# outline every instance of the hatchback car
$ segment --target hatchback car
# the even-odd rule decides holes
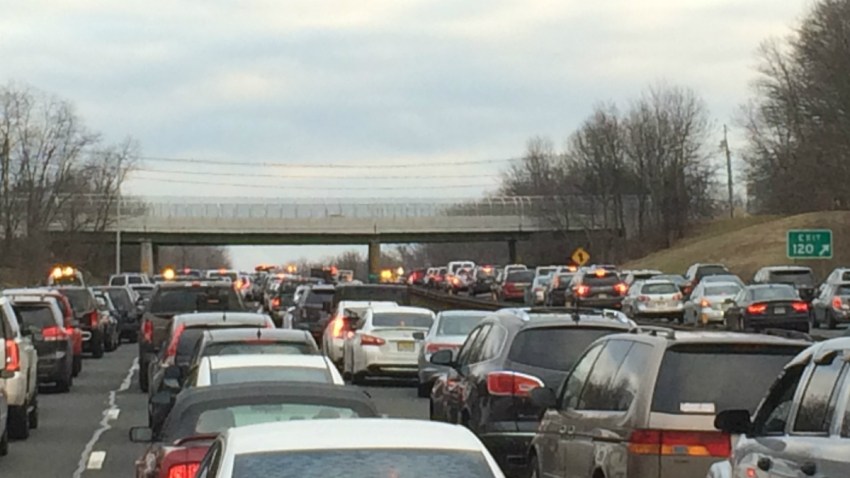
[[[800,298],[796,289],[791,286],[782,284],[769,284],[767,285],[751,285],[743,289],[732,299],[727,300],[728,307],[724,314],[724,322],[729,329],[739,330],[789,329],[809,333],[810,308],[808,304]]]
[[[842,283],[827,283],[823,285],[819,294],[812,302],[812,309],[811,322],[812,328],[819,328],[821,324],[825,325],[828,329],[835,329],[839,323],[846,323],[850,322],[850,282],[844,282]]]
[[[731,475],[735,477],[845,477],[850,476],[850,366],[847,359],[850,354],[850,338],[837,338],[813,345],[788,363],[770,388],[754,415],[749,408],[720,412],[714,425],[729,434],[741,435],[732,450],[730,461]]]
[[[683,305],[684,323],[702,326],[724,322],[724,312],[731,306],[727,301],[734,298],[744,287],[733,282],[708,282],[702,281],[693,291],[690,297]]]
[[[761,397],[788,361],[809,345],[805,342],[764,335],[723,332],[681,332],[652,328],[637,333],[610,335],[595,342],[585,351],[561,386],[531,391],[533,402],[546,410],[538,432],[528,450],[532,477],[563,477],[679,478],[705,476],[712,463],[729,458],[732,437],[715,429],[713,420],[719,411],[728,408],[755,409]]]
[[[432,354],[431,363],[450,368],[445,380],[437,383],[431,393],[430,410],[432,419],[466,426],[484,442],[507,475],[524,474],[526,465],[527,450],[537,428],[542,410],[530,403],[529,394],[533,388],[546,386],[557,387],[585,348],[599,337],[632,329],[636,325],[619,312],[610,317],[598,311],[569,312],[563,309],[505,309],[486,318],[472,331],[459,351],[443,350]]]
[[[628,286],[620,280],[619,275],[614,271],[602,268],[582,269],[574,276],[567,292],[567,304],[576,307],[591,307],[620,308],[623,300],[628,291]]]
[[[623,313],[634,319],[646,319],[661,318],[682,320],[683,310],[682,293],[673,282],[651,279],[644,281],[639,281],[632,284],[627,295],[623,300]]]
[[[429,396],[435,380],[440,375],[450,371],[447,367],[435,365],[430,362],[431,356],[438,351],[447,349],[454,350],[459,349],[472,329],[491,312],[474,310],[449,310],[438,313],[431,327],[427,333],[417,332],[413,337],[423,342],[419,350],[418,367],[418,395],[423,398]],[[422,334],[421,339],[417,334]]]
[[[471,432],[461,427],[415,420],[365,418],[353,420],[325,420],[293,421],[232,428],[218,437],[201,463],[196,478],[257,478],[275,475],[269,470],[286,470],[286,476],[309,478],[323,478],[340,476],[426,478],[447,476],[470,478],[500,478],[504,476],[488,452]]]
[[[515,270],[510,272],[506,271],[502,282],[495,285],[495,290],[493,294],[494,300],[502,302],[523,302],[525,299],[525,292],[527,288],[531,288],[536,273],[532,270]]]

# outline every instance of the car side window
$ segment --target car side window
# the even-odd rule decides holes
[[[601,351],[605,344],[598,344],[587,351],[584,355],[578,362],[564,384],[561,392],[560,403],[560,409],[564,410],[571,409],[575,409],[589,374]]]
[[[471,350],[478,336],[481,332],[483,326],[479,326],[474,329],[467,338],[464,344],[459,351],[456,361],[457,365],[462,365],[466,363]]]
[[[491,360],[499,355],[502,351],[507,335],[507,331],[502,327],[498,325],[494,325],[490,331],[482,345],[480,354],[476,362]]]
[[[774,383],[771,387],[765,399],[756,414],[753,428],[754,436],[781,435],[785,433],[795,394],[805,368],[804,364],[785,370]]]
[[[483,347],[493,326],[490,324],[485,324],[482,328],[480,333],[471,347],[470,352],[467,358],[467,364],[472,364],[482,362],[482,353]]]
[[[843,360],[834,359],[831,364],[816,365],[811,375],[801,399],[800,404],[793,427],[793,433],[828,433],[834,413],[835,401],[832,396],[838,388],[838,379],[845,364]]]
[[[584,386],[576,408],[582,410],[595,410],[606,411],[617,410],[617,399],[613,382],[631,347],[632,342],[621,340],[609,340],[597,359]]]
[[[846,401],[845,410],[841,432],[841,436],[845,438],[850,438],[850,373],[849,371],[845,380],[845,391]]]
[[[617,374],[612,381],[612,395],[610,399],[612,406],[611,410],[620,411],[628,411],[634,399],[638,396],[648,362],[652,358],[653,347],[649,345],[635,342],[632,345],[624,359]]]

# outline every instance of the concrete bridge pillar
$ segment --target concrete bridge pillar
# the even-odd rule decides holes
[[[369,241],[368,250],[368,261],[370,281],[375,277],[374,281],[377,282],[377,280],[380,276],[380,269],[381,249],[379,239],[373,239]]]
[[[515,264],[519,263],[519,259],[517,251],[517,239],[511,239],[508,241],[509,255],[509,264]]]
[[[142,240],[140,247],[140,272],[150,275],[154,275],[154,247],[152,241],[148,240]]]

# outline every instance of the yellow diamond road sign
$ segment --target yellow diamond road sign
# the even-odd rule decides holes
[[[572,261],[579,266],[585,265],[590,259],[590,255],[584,248],[580,247],[575,250],[571,256]]]

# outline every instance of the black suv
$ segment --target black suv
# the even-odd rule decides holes
[[[451,367],[448,376],[436,383],[431,395],[431,419],[463,424],[478,435],[507,474],[524,475],[528,447],[535,433],[543,410],[533,405],[529,398],[531,390],[538,387],[558,387],[586,347],[600,337],[630,330],[636,326],[618,311],[607,315],[599,310],[533,309],[504,309],[484,319],[471,333],[455,357],[453,350],[442,350],[432,354],[431,363]]]
[[[108,322],[101,317],[96,298],[91,289],[84,287],[72,287],[60,287],[56,289],[68,298],[74,314],[74,318],[83,332],[83,351],[91,353],[94,358],[101,358],[105,353]]]
[[[328,285],[317,285],[309,288],[301,295],[292,312],[292,328],[309,331],[313,336],[317,343],[321,343],[323,333],[330,319],[335,292],[334,286]]]
[[[801,298],[810,303],[815,297],[816,286],[813,272],[811,268],[800,266],[771,266],[760,269],[754,276],[752,284],[785,284],[793,286],[798,292]]]
[[[572,279],[569,286],[565,292],[567,305],[579,307],[620,308],[624,297],[628,292],[628,287],[621,279],[617,272],[602,268],[585,269],[578,272]]]
[[[196,312],[230,311],[237,312],[245,310],[240,297],[236,292],[232,284],[228,282],[165,282],[156,285],[142,318],[139,337],[139,358],[140,370],[147,371],[150,363],[155,357],[169,335],[172,318],[177,314]],[[139,373],[139,384],[142,391],[148,392],[148,373]]]

